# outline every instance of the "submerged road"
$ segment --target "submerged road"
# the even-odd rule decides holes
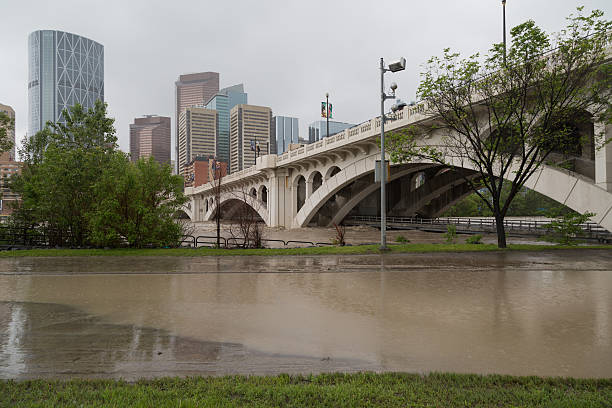
[[[461,253],[337,256],[217,257],[97,257],[0,259],[0,378],[135,378],[177,375],[267,374],[365,370],[422,372],[437,371],[583,377],[612,377],[612,250],[552,250],[543,252]]]

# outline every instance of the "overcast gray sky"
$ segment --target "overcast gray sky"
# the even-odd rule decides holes
[[[101,43],[105,49],[105,99],[114,118],[121,149],[129,152],[129,124],[136,117],[146,114],[171,115],[174,135],[174,84],[179,74],[204,71],[219,71],[221,87],[243,82],[251,104],[270,106],[275,114],[299,117],[301,136],[306,136],[306,124],[319,119],[320,103],[329,91],[336,120],[358,123],[377,115],[379,108],[379,58],[393,59],[401,55],[407,58],[407,70],[396,74],[387,74],[387,82],[395,81],[399,85],[398,96],[407,102],[414,99],[422,64],[432,55],[438,55],[445,46],[467,54],[488,50],[493,42],[500,42],[502,34],[502,0],[449,0],[401,1],[379,0],[266,0],[262,1],[228,0],[109,0],[101,1],[79,0],[29,1],[0,0],[0,103],[9,104],[15,109],[17,138],[21,140],[27,129],[27,37],[30,32],[41,29],[55,29],[79,34]],[[612,13],[612,0],[507,0],[508,28],[531,18],[548,32],[559,30],[565,23],[565,19],[580,3],[590,10],[596,8],[603,10],[609,20]]]

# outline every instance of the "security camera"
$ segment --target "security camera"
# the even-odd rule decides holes
[[[398,86],[397,85],[395,82],[392,82],[390,86],[391,90],[394,92],[395,92]]]
[[[406,60],[403,56],[397,61],[393,62],[389,64],[389,70],[392,72],[396,72],[404,70],[406,65]]]

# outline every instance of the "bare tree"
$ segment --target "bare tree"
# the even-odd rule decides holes
[[[465,59],[447,49],[442,58],[434,57],[429,60],[418,91],[419,97],[425,101],[425,110],[430,119],[427,124],[392,134],[389,141],[392,160],[400,162],[420,158],[448,167],[459,173],[467,184],[484,202],[495,216],[499,248],[506,247],[504,220],[511,202],[526,182],[541,166],[557,156],[562,158],[573,155],[584,141],[577,137],[580,122],[595,120],[610,124],[612,109],[612,69],[607,54],[611,42],[612,22],[603,19],[603,12],[596,10],[586,17],[579,7],[577,15],[570,15],[567,28],[552,38],[535,25],[531,20],[511,29],[512,44],[507,53],[503,44],[495,44],[484,60],[477,54]],[[423,134],[443,135],[437,146],[423,141]],[[510,183],[510,191],[505,201],[502,195],[504,183]],[[605,136],[595,135],[599,145],[606,142]],[[476,170],[477,177],[473,178],[465,168]]]
[[[225,172],[222,168],[221,163],[214,160],[209,171],[209,175],[212,174],[212,178],[210,182],[212,185],[214,197],[215,204],[214,211],[215,211],[214,216],[216,224],[216,244],[217,248],[221,248],[221,219],[222,215],[221,211],[221,201],[222,183]]]
[[[263,248],[264,226],[258,213],[261,203],[244,188],[236,192],[232,193],[234,203],[231,212],[227,215],[235,222],[228,224],[227,230],[232,240],[241,248]]]

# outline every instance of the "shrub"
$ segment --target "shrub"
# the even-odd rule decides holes
[[[452,224],[448,224],[450,225],[447,225],[447,231],[444,235],[447,243],[454,243],[455,240],[457,235],[456,229],[456,225]]]
[[[559,216],[555,216],[551,223],[544,225],[552,231],[544,237],[547,241],[556,242],[562,245],[577,245],[576,239],[583,233],[581,225],[595,215],[595,213],[588,212],[581,214],[572,212]]]
[[[402,235],[400,235],[396,237],[396,242],[401,243],[409,243],[410,241]]]
[[[344,246],[346,245],[345,238],[345,226],[334,223],[334,228],[335,226],[336,233],[335,237],[331,240],[332,244],[340,246]]]
[[[483,236],[481,234],[477,234],[471,236],[466,239],[466,243],[469,244],[482,244],[482,240],[481,242]]]

